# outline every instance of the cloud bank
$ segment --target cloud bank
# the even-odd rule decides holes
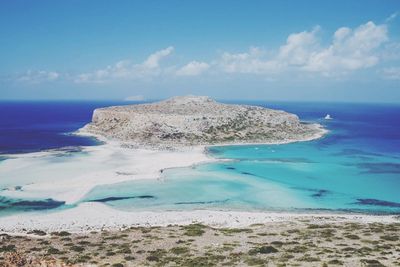
[[[192,61],[182,67],[176,71],[176,75],[181,76],[196,76],[201,74],[207,70],[208,68],[209,70],[210,65],[204,62]]]
[[[390,80],[400,80],[400,67],[392,67],[388,68],[385,68],[383,69],[383,73],[384,77]]]
[[[32,70],[28,70],[23,74],[18,76],[16,79],[18,82],[22,82],[34,84],[38,83],[54,81],[58,80],[60,78],[60,74],[57,72],[53,71],[37,70],[39,71]]]
[[[173,52],[174,48],[171,46],[164,49],[155,52],[147,57],[147,58],[144,62],[137,64],[133,63],[129,60],[123,60],[118,62],[113,65],[107,66],[106,68],[100,69],[90,72],[77,75],[74,80],[77,83],[104,83],[112,80],[125,79],[137,79],[160,75],[164,71],[160,66],[162,60],[167,57]]]
[[[153,80],[161,77],[166,78],[194,77],[210,73],[221,75],[227,75],[242,74],[273,78],[294,73],[305,73],[327,77],[334,77],[348,75],[359,70],[375,67],[384,61],[394,60],[393,54],[400,54],[400,46],[390,40],[388,32],[388,22],[396,18],[397,12],[388,18],[384,24],[376,24],[371,21],[354,28],[346,27],[341,27],[332,33],[328,41],[320,39],[322,27],[316,25],[312,30],[289,34],[285,42],[275,49],[267,50],[256,47],[251,47],[246,51],[237,53],[223,52],[209,62],[194,60],[181,64],[165,64],[165,58],[173,57],[174,47],[168,47],[150,54],[143,62],[135,63],[130,60],[122,60],[105,67],[74,75],[68,74],[63,74],[53,71],[29,71],[19,77],[18,81],[34,83],[56,81],[62,78],[77,83],[105,83],[117,81]],[[400,66],[389,68],[382,66],[380,72],[383,79],[398,79]]]
[[[319,73],[326,76],[342,74],[360,69],[367,68],[377,65],[380,59],[377,49],[389,40],[388,35],[387,25],[377,25],[372,22],[368,22],[354,29],[343,27],[336,30],[333,35],[330,44],[323,46],[318,36],[321,27],[316,27],[311,31],[306,31],[290,34],[287,39],[285,44],[279,47],[278,52],[271,58],[264,58],[264,52],[258,48],[252,48],[247,52],[235,54],[224,53],[218,61],[218,64],[222,71],[230,73],[276,74],[291,70]]]

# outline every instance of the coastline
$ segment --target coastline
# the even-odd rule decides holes
[[[352,213],[322,212],[313,211],[298,213],[294,212],[244,211],[201,210],[181,211],[141,211],[131,212],[114,209],[104,204],[91,202],[84,202],[73,208],[59,211],[50,211],[46,213],[30,213],[11,215],[0,218],[0,231],[15,234],[34,230],[53,231],[59,231],[66,230],[74,232],[84,232],[103,229],[116,230],[134,226],[152,226],[183,225],[194,223],[200,223],[215,227],[240,227],[260,223],[297,221],[302,220],[309,220],[314,223],[331,221],[340,222],[349,222],[370,223],[374,222],[387,223],[400,222],[397,215],[376,215]],[[103,145],[83,148],[83,151],[88,150],[92,152],[98,150],[110,153],[128,153],[124,156],[134,157],[127,161],[130,171],[136,170],[128,175],[114,175],[110,172],[92,176],[86,175],[85,184],[77,183],[77,179],[57,183],[57,188],[62,187],[68,191],[54,196],[54,199],[61,199],[69,203],[75,203],[94,187],[98,185],[111,184],[126,181],[142,179],[159,179],[163,170],[167,169],[191,166],[205,162],[220,161],[224,159],[211,158],[206,151],[207,146],[181,147],[176,151],[123,148],[118,142],[87,133],[79,132],[77,134],[95,137],[104,142]],[[321,131],[308,140],[286,140],[280,144],[313,140],[323,137],[328,131],[320,127]],[[233,144],[216,144],[211,146],[278,144],[274,143],[235,143]],[[27,190],[37,187],[53,190],[51,185],[44,183],[28,186]],[[46,152],[38,152],[38,156],[46,156]],[[22,159],[28,155],[21,155]]]
[[[309,138],[289,139],[280,141],[268,142],[242,142],[226,143],[212,144],[204,145],[206,150],[208,147],[225,146],[237,146],[258,145],[281,145],[300,142],[304,142],[317,140],[322,138],[329,133],[329,130],[325,129],[322,125],[315,123],[314,124],[319,132],[318,132],[313,135],[308,137]]]
[[[75,208],[56,212],[50,212],[46,214],[35,214],[31,213],[19,215],[12,215],[5,218],[0,218],[0,233],[17,234],[27,233],[34,230],[39,230],[47,232],[64,231],[68,231],[78,233],[86,233],[91,231],[108,230],[121,230],[133,227],[153,227],[158,226],[162,227],[170,225],[187,225],[195,223],[199,223],[216,228],[238,228],[263,223],[290,222],[294,223],[302,221],[307,221],[314,224],[336,222],[373,223],[399,223],[400,219],[398,215],[376,215],[349,213],[309,212],[311,213],[279,212],[260,212],[238,211],[201,210],[183,211],[144,211],[130,212],[117,210],[100,203],[82,203]]]
[[[200,148],[207,149],[207,147],[222,146],[229,146],[252,145],[276,145],[293,143],[300,142],[304,142],[316,140],[322,138],[330,132],[328,129],[324,128],[321,124],[317,123],[311,123],[314,127],[315,133],[305,138],[288,139],[276,141],[271,141],[267,142],[262,140],[258,141],[250,142],[246,141],[242,142],[238,141],[234,142],[227,142],[206,144],[192,145],[183,145],[185,144],[173,143],[167,145],[176,147],[173,149],[171,147],[165,148],[165,146],[145,145],[132,142],[123,141],[123,142],[116,140],[111,140],[104,136],[97,133],[90,132],[85,129],[85,127],[79,129],[75,132],[73,134],[80,136],[87,137],[91,137],[97,139],[97,140],[106,144],[112,144],[118,146],[143,149],[154,150],[158,151],[160,150],[185,150],[193,148]]]
[[[89,166],[81,171],[75,169],[70,176],[61,177],[55,182],[51,175],[65,171],[71,168],[76,168],[83,167],[80,158],[72,159],[63,165],[59,164],[51,169],[47,174],[48,178],[37,181],[31,181],[22,185],[15,184],[15,186],[22,186],[22,190],[13,190],[12,188],[2,191],[3,196],[14,198],[29,198],[33,199],[48,198],[59,201],[63,201],[67,204],[73,204],[77,202],[85,195],[96,186],[117,183],[134,180],[149,179],[157,179],[161,178],[161,170],[178,167],[185,167],[200,163],[214,161],[203,152],[204,147],[200,146],[177,151],[171,151],[140,149],[133,149],[125,148],[111,142],[102,145],[82,148],[83,160],[88,162]],[[47,164],[46,160],[56,159],[59,152],[55,151],[46,151],[24,154],[14,155],[6,161],[0,167],[0,171],[5,178],[9,177],[7,175],[20,166],[26,170],[31,170],[32,173],[47,173],[46,166],[40,166],[40,164]],[[116,157],[120,158],[119,163],[118,161]],[[94,169],[97,165],[98,169]]]

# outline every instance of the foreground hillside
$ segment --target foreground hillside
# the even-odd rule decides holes
[[[318,124],[309,124],[301,123],[296,115],[281,111],[256,106],[221,104],[207,97],[195,96],[185,96],[183,97],[176,97],[159,102],[147,104],[118,106],[96,109],[93,114],[92,122],[84,127],[81,131],[102,136],[111,139],[143,145],[160,146],[167,145],[186,145],[240,143],[285,143],[295,141],[308,140],[320,137],[324,132]]]
[[[154,227],[133,227],[118,231],[102,231],[78,234],[63,232],[46,233],[38,230],[30,232],[30,236],[11,236],[4,234],[0,236],[0,266],[166,266],[319,266],[398,266],[400,262],[400,223],[387,224],[377,223],[356,223],[325,220],[321,217],[319,221],[302,220],[294,222],[276,222],[264,224],[257,224],[244,228],[213,228],[199,224],[180,226]]]

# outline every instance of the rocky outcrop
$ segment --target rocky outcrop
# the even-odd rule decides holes
[[[214,144],[239,143],[283,143],[302,140],[309,140],[321,136],[324,131],[318,124],[307,124],[300,122],[298,116],[283,111],[264,108],[256,106],[227,104],[219,103],[208,97],[199,96],[176,97],[155,103],[121,106],[116,106],[96,109],[93,114],[92,122],[85,126],[81,131],[121,141],[140,145],[163,146]]]

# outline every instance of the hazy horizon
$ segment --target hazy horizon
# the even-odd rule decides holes
[[[321,104],[325,103],[338,104],[353,104],[360,105],[364,104],[369,105],[400,105],[400,102],[392,101],[356,101],[334,100],[296,100],[274,99],[244,99],[212,98],[218,102],[229,103],[252,103],[256,104],[258,102],[265,104],[269,102],[274,103],[305,103],[303,104],[310,103]],[[0,103],[25,102],[32,102],[30,103],[39,102],[53,103],[60,102],[88,102],[97,103],[95,102],[104,103],[124,103],[128,104],[143,103],[155,102],[164,100],[176,96],[169,96],[162,98],[155,98],[139,100],[112,99],[84,99],[80,98],[74,99],[58,99],[54,98],[46,99],[0,99]]]

